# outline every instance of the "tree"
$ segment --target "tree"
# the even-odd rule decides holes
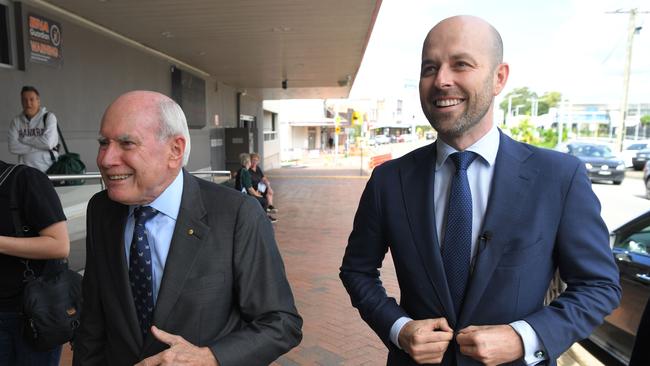
[[[646,127],[649,125],[650,125],[650,115],[642,115],[640,119],[641,124]]]
[[[547,114],[550,108],[556,107],[561,100],[561,93],[553,91],[554,92],[548,92],[544,94],[539,98],[538,111],[538,115],[542,115]]]
[[[512,98],[512,102],[511,109],[514,111],[518,105],[522,105],[519,109],[519,115],[531,115],[532,99],[537,98],[538,100],[538,115],[548,114],[549,108],[556,107],[561,100],[561,93],[556,91],[548,92],[539,97],[527,87],[522,87],[520,88],[516,88],[512,91],[504,96],[504,100],[499,105],[500,109],[504,111],[504,117],[508,112],[508,103],[510,95],[517,95]]]
[[[515,110],[517,105],[524,105],[519,108],[519,115],[530,115],[531,103],[532,97],[537,97],[537,94],[529,90],[528,87],[522,87],[520,88],[516,88],[504,96],[504,100],[500,103],[499,107],[503,110],[505,117],[508,112],[508,103],[511,95],[512,97],[512,102],[511,107],[513,111]]]

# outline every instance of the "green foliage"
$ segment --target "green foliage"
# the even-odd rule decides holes
[[[640,121],[643,126],[650,126],[650,115],[643,115],[642,117],[641,115]]]
[[[556,107],[561,100],[561,93],[557,92],[547,92],[539,98],[538,107],[538,115],[542,115],[547,114],[550,108]]]
[[[516,88],[512,91],[504,96],[504,100],[499,105],[500,109],[504,112],[504,116],[507,115],[508,109],[508,100],[511,95],[517,95],[512,98],[512,103],[511,107],[514,111],[518,105],[523,105],[519,109],[519,115],[531,115],[532,99],[537,98],[538,100],[538,115],[548,114],[549,108],[556,107],[561,100],[561,93],[553,91],[554,92],[547,92],[540,97],[534,92],[527,87],[523,87],[519,88]]]
[[[531,124],[529,119],[527,118],[521,121],[519,125],[509,128],[510,134],[511,137],[516,140],[540,147],[549,148],[553,148],[558,144],[557,133],[557,128],[549,129],[537,128]],[[568,130],[565,126],[563,129],[563,141],[567,141]],[[508,130],[505,126],[501,126],[502,129]]]

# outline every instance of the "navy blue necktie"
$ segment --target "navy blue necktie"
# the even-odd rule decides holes
[[[134,210],[135,225],[133,237],[130,249],[130,256],[129,275],[132,293],[136,310],[142,333],[144,339],[149,331],[152,320],[154,305],[153,299],[152,270],[151,252],[145,228],[145,223],[159,212],[150,206],[141,206]]]
[[[451,154],[450,158],[456,166],[456,172],[452,178],[446,217],[446,224],[442,248],[442,256],[450,292],[457,318],[459,316],[470,272],[472,229],[472,201],[471,192],[467,176],[467,169],[477,156],[474,152],[466,151]]]

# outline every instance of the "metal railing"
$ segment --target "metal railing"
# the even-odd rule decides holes
[[[52,175],[48,175],[48,178],[52,181],[77,180],[98,180],[102,188],[104,188],[104,184],[100,172],[89,172],[88,173],[80,174]],[[219,177],[226,178],[225,180],[231,179],[231,172],[227,170],[196,170],[189,173],[195,176],[203,176],[208,175],[211,177],[211,181],[215,182],[215,177]]]

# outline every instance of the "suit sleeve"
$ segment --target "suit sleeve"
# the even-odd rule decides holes
[[[618,270],[609,245],[608,230],[600,215],[600,204],[592,189],[584,165],[579,162],[569,182],[557,233],[555,250],[561,278],[567,285],[567,290],[548,306],[524,318],[533,328],[544,344],[551,359],[559,357],[562,352],[570,347],[574,341],[586,338],[602,321],[604,317],[613,311],[619,305],[621,293]]]
[[[88,207],[87,218],[86,259],[86,264],[82,286],[83,302],[80,325],[75,335],[73,361],[73,366],[106,365],[104,346],[106,343],[105,334],[104,311],[99,296],[99,283],[97,279],[95,260],[96,256],[94,247],[93,222],[93,206],[92,199]]]
[[[255,199],[248,197],[243,202],[238,212],[234,242],[234,265],[235,287],[242,317],[247,325],[221,339],[210,347],[221,366],[236,365],[267,365],[297,345],[302,338],[302,320],[297,311],[291,289],[287,280],[282,259],[278,250],[271,223]]]
[[[377,334],[388,347],[393,347],[390,338],[390,329],[399,318],[409,316],[397,303],[394,298],[388,297],[381,281],[379,271],[388,248],[387,239],[381,225],[381,214],[377,184],[376,170],[366,186],[361,198],[355,217],[352,233],[350,235],[340,270],[340,277],[351,299],[353,306],[359,310],[361,316]]]

